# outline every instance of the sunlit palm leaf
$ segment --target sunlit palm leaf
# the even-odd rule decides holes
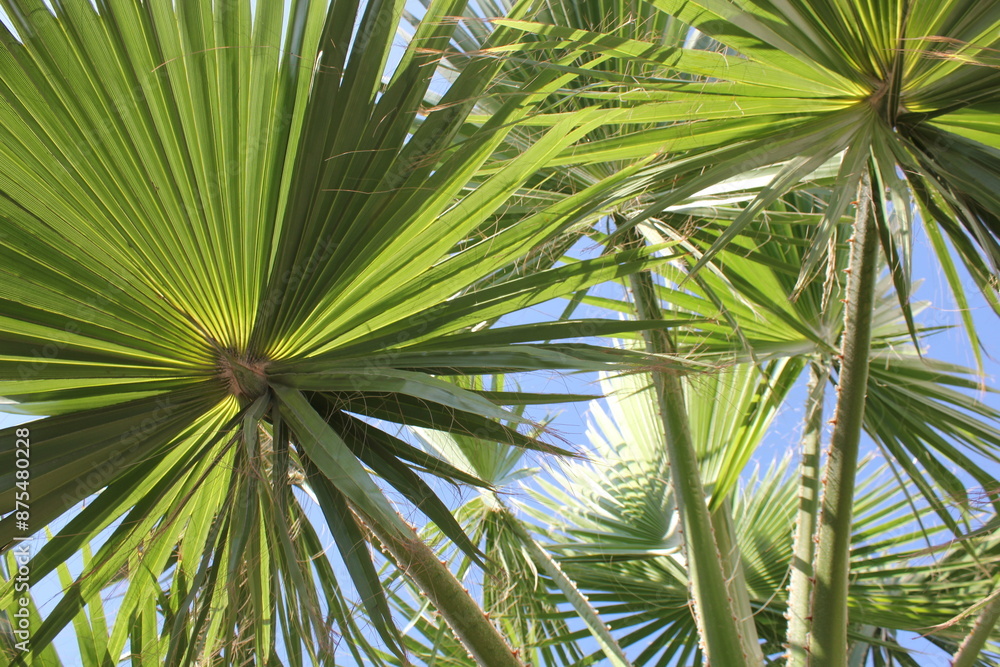
[[[604,119],[617,131],[567,150],[559,160],[567,166],[636,158],[663,152],[674,157],[643,171],[644,196],[633,209],[633,222],[644,220],[723,180],[772,164],[781,168],[699,262],[703,266],[752,219],[753,214],[802,181],[821,164],[842,156],[841,170],[827,216],[801,269],[802,281],[816,270],[835,222],[854,198],[862,169],[871,161],[879,178],[881,200],[893,202],[882,224],[881,240],[901,302],[906,307],[911,237],[910,208],[914,199],[921,202],[926,220],[940,225],[991,304],[997,309],[998,228],[994,215],[997,126],[988,114],[995,104],[1000,77],[992,59],[1000,15],[995,7],[957,0],[929,9],[908,1],[856,5],[807,1],[776,4],[746,0],[735,2],[659,0],[652,5],[717,41],[700,48],[657,41],[655,31],[628,33],[579,16],[569,22],[501,20],[497,23],[530,33],[523,44],[541,69],[551,53],[570,47],[614,57],[582,73],[573,93],[552,112],[531,121],[544,127],[580,108],[579,98],[612,105]],[[948,279],[960,300],[965,300],[959,280]],[[943,264],[952,265],[940,242],[935,246]],[[974,345],[977,338],[969,318],[964,319]],[[626,77],[621,61],[633,64]]]
[[[476,131],[467,132],[466,117],[503,65],[491,59],[469,62],[434,111],[422,107],[441,50],[447,48],[462,1],[435,2],[382,84],[404,2],[293,2],[289,4],[136,2],[123,0],[49,7],[27,0],[5,4],[17,34],[0,27],[0,91],[2,258],[0,393],[14,410],[51,416],[31,426],[34,530],[98,493],[31,562],[35,577],[51,572],[106,527],[114,530],[33,638],[36,654],[125,568],[131,581],[109,639],[108,655],[153,641],[164,662],[272,660],[280,633],[291,664],[330,660],[340,631],[357,660],[367,648],[350,613],[351,589],[341,590],[295,485],[311,485],[366,609],[389,652],[402,650],[359,526],[404,533],[407,528],[370,474],[374,473],[418,505],[470,554],[475,550],[445,506],[411,468],[466,482],[476,479],[372,426],[373,419],[489,436],[527,447],[549,447],[494,420],[513,415],[497,405],[521,402],[450,386],[434,374],[621,366],[627,355],[581,345],[528,344],[581,334],[590,324],[491,331],[475,325],[659,261],[643,251],[602,258],[469,290],[535,247],[592,215],[631,172],[611,176],[588,191],[531,212],[522,225],[490,226],[496,211],[526,186],[537,169],[600,123],[575,117],[533,136],[529,147],[480,178],[475,177],[513,125],[568,80],[558,72],[538,76]],[[0,523],[0,541],[6,548],[21,530],[10,515]],[[0,460],[14,460],[13,439],[6,430]],[[510,37],[499,28],[481,36],[490,45]],[[5,476],[0,499],[13,498],[13,473]]]

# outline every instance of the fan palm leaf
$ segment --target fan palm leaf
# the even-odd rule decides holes
[[[488,330],[475,327],[506,313],[620,275],[655,260],[642,251],[527,275],[469,292],[469,288],[596,210],[594,193],[611,196],[628,171],[529,214],[520,226],[489,227],[490,218],[544,163],[597,125],[576,120],[537,136],[528,148],[467,189],[514,123],[565,82],[560,73],[540,77],[450,151],[476,101],[484,96],[500,65],[487,59],[468,64],[433,110],[422,106],[441,51],[447,48],[462,2],[433,2],[407,46],[394,53],[393,41],[405,2],[293,2],[287,6],[246,2],[145,3],[117,0],[82,5],[14,0],[4,4],[12,23],[0,26],[0,205],[4,286],[0,298],[0,393],[9,409],[48,417],[31,425],[32,532],[91,499],[31,560],[33,576],[44,577],[107,528],[111,534],[35,634],[35,656],[125,567],[132,576],[106,649],[113,658],[129,641],[150,642],[156,618],[147,601],[165,595],[159,649],[168,665],[209,657],[228,663],[272,659],[280,630],[290,662],[333,660],[336,625],[357,657],[360,648],[348,600],[305,513],[297,486],[311,489],[381,641],[398,654],[400,641],[363,538],[369,530],[420,548],[373,474],[417,504],[471,555],[476,550],[440,499],[413,470],[476,484],[483,482],[371,425],[376,420],[491,436],[529,448],[555,449],[496,421],[521,400],[461,388],[435,376],[509,370],[616,367],[625,355],[580,345],[525,344],[589,331],[590,323]],[[15,496],[13,430],[3,431],[4,503]],[[7,548],[26,531],[11,514],[0,522],[0,544]],[[485,34],[484,43],[502,43],[508,30]],[[5,602],[15,593],[10,581],[1,590]]]
[[[540,506],[526,505],[530,514],[552,529],[539,528],[563,567],[609,622],[622,646],[629,650],[636,665],[701,664],[695,622],[687,601],[688,571],[683,561],[671,489],[664,479],[667,475],[659,427],[649,386],[636,391],[643,382],[641,375],[605,379],[609,407],[619,417],[613,421],[603,409],[596,408],[589,437],[598,455],[593,462],[564,463],[561,475],[534,497]],[[990,592],[991,582],[979,568],[995,569],[995,541],[980,531],[973,550],[947,538],[947,529],[942,523],[926,532],[915,526],[908,502],[897,494],[895,482],[881,469],[869,465],[857,499],[854,550],[860,555],[851,591],[852,637],[870,651],[886,651],[899,660],[909,652],[893,638],[882,641],[859,633],[861,626],[926,632],[939,622],[934,641],[952,651],[962,639],[966,623],[947,625]],[[783,617],[791,555],[790,527],[794,522],[798,481],[788,473],[787,461],[763,473],[752,475],[733,497],[733,514],[746,584],[765,654],[774,657],[783,653],[785,622]],[[920,600],[931,590],[940,607],[923,606]],[[703,400],[696,390],[689,393],[691,403]],[[922,548],[924,539],[932,539],[934,550]],[[923,503],[918,511],[925,517],[931,508]],[[704,397],[705,402],[716,400],[709,391]],[[914,594],[914,605],[901,601]]]

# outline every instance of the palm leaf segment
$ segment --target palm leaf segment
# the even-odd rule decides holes
[[[220,651],[234,663],[248,652],[270,660],[279,626],[291,660],[316,659],[332,650],[331,618],[349,638],[358,634],[346,601],[292,485],[306,484],[317,498],[368,612],[386,643],[397,644],[371,560],[359,545],[365,522],[396,535],[412,534],[368,472],[373,472],[417,504],[466,550],[474,549],[446,508],[414,470],[474,483],[479,480],[373,426],[367,418],[481,435],[535,449],[541,443],[497,422],[520,397],[464,389],[436,375],[547,368],[602,368],[622,357],[593,347],[522,343],[580,335],[580,325],[473,331],[505,313],[622,274],[649,261],[641,252],[608,257],[468,291],[468,287],[594,211],[589,198],[597,190],[612,198],[618,177],[533,213],[522,225],[490,229],[491,214],[542,164],[595,126],[576,118],[548,132],[469,191],[463,190],[518,119],[566,80],[560,73],[542,76],[449,151],[466,117],[499,66],[490,60],[469,65],[434,110],[421,107],[440,51],[447,48],[460,2],[434,2],[389,77],[383,79],[404,2],[198,2],[55,3],[12,0],[3,4],[14,28],[0,27],[0,215],[3,219],[0,301],[0,394],[9,409],[51,416],[32,425],[32,523],[37,530],[97,491],[101,493],[34,557],[32,575],[42,578],[106,527],[112,533],[33,639],[38,651],[122,569],[135,573],[105,649],[113,661],[126,648],[180,665]],[[13,434],[4,432],[0,466],[13,471]],[[0,522],[0,544],[7,548],[18,531],[11,515]],[[13,473],[4,473],[0,501],[11,504],[15,488]],[[610,323],[597,333],[613,334],[635,324]],[[483,37],[502,44],[507,28]]]

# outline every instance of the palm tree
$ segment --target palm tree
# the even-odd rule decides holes
[[[801,209],[810,198],[797,195],[768,211],[768,221],[719,254],[718,274],[703,275],[700,285],[682,290],[659,286],[660,300],[695,316],[677,335],[681,354],[696,357],[704,371],[685,376],[688,422],[718,536],[730,521],[739,579],[765,655],[775,661],[797,646],[801,629],[783,619],[799,613],[786,591],[793,557],[791,526],[814,515],[803,506],[819,483],[805,451],[799,480],[787,476],[787,462],[737,493],[737,479],[769,430],[768,426],[804,369],[829,377],[843,318],[828,302],[830,285],[811,282],[793,304],[788,301],[811,231],[823,214]],[[984,489],[996,488],[996,481],[965,458],[982,454],[996,462],[997,413],[953,389],[976,387],[972,372],[909,353],[905,322],[887,277],[879,291],[873,350],[877,360],[868,392],[872,416],[865,428],[884,452],[901,463],[916,481],[899,485],[887,466],[867,480],[855,506],[853,586],[849,597],[852,613],[850,664],[864,664],[867,655],[918,665],[896,633],[933,631],[930,640],[949,653],[957,651],[969,628],[969,612],[990,596],[990,580],[976,562],[992,562],[992,543],[971,513],[956,520],[942,502],[942,491],[973,509],[962,483],[940,464],[919,471],[910,461],[910,451],[921,461],[965,461]],[[598,618],[612,618],[613,640],[601,644],[601,653],[617,664],[685,664],[702,659],[695,616],[689,611],[689,576],[669,478],[671,467],[649,374],[606,378],[609,413],[596,409],[591,438],[595,463],[571,463],[555,483],[543,483],[544,493],[524,508],[537,524],[535,531],[561,565],[549,580],[550,596],[541,597],[536,576],[499,587],[508,598],[533,602],[512,617],[519,623],[537,618],[516,636],[531,637],[549,652],[541,664],[575,664],[550,652],[572,638],[543,624],[561,604],[587,619],[586,598],[597,603]],[[515,565],[523,530],[497,502],[472,499],[459,512],[471,530],[483,530],[495,544],[510,544],[484,587],[512,571],[532,571]],[[507,446],[436,436],[437,448],[456,464],[503,484],[524,474],[511,475],[522,454]],[[434,619],[400,593],[392,602],[428,640],[410,647],[423,660],[448,659],[464,665],[433,633]],[[709,247],[736,209],[715,209],[691,244]],[[809,440],[810,424],[822,423],[823,406],[812,387],[803,440]],[[633,305],[588,295],[582,301],[632,313]],[[840,243],[834,256],[841,268],[847,263],[848,244]],[[733,323],[744,334],[746,346],[733,346]],[[683,271],[662,269],[673,281],[683,280]],[[795,542],[795,557],[807,560],[799,537]],[[907,501],[916,491],[925,495],[921,502]],[[975,665],[995,659],[986,651]],[[932,587],[940,597],[920,597]],[[656,241],[657,229],[651,226],[646,233]],[[919,328],[920,339],[936,330]],[[928,562],[927,554],[949,554]],[[629,655],[615,662],[623,646]],[[545,567],[534,567],[545,580]],[[556,529],[546,528],[557,517]]]
[[[547,546],[557,553],[563,569],[584,590],[602,615],[607,615],[620,644],[630,650],[635,665],[704,664],[694,617],[688,607],[688,568],[683,557],[669,484],[636,484],[636,471],[650,466],[663,467],[663,446],[651,445],[661,438],[649,378],[621,378],[605,380],[616,390],[609,395],[610,411],[595,413],[594,435],[604,456],[592,463],[565,465],[565,478],[539,498],[543,508],[531,512],[539,519],[558,516]],[[947,529],[941,524],[928,535],[899,533],[910,511],[892,479],[874,466],[865,463],[855,509],[855,553],[866,558],[854,567],[851,594],[853,664],[863,665],[869,652],[906,665],[920,665],[897,640],[898,631],[942,625],[933,641],[954,652],[965,630],[946,623],[978,602],[991,586],[976,570],[975,559],[961,546],[948,541]],[[753,475],[733,497],[733,519],[755,620],[765,656],[778,664],[785,653],[787,581],[792,555],[789,533],[796,511],[796,478],[787,472],[787,460]],[[689,407],[717,408],[720,398],[707,388],[690,392]],[[948,554],[935,563],[927,562],[924,537]],[[977,547],[980,558],[996,548],[994,537]],[[986,651],[977,664],[987,664],[996,657]],[[924,597],[920,591],[935,590],[935,596]],[[900,549],[909,540],[914,547]]]
[[[764,423],[807,364],[813,372],[808,448],[798,481],[752,492],[779,504],[816,487],[821,389],[835,373],[839,398],[822,502],[800,502],[792,586],[791,664],[846,665],[851,636],[859,653],[894,650],[892,634],[913,619],[850,608],[849,572],[919,589],[951,587],[950,612],[986,600],[955,661],[969,665],[988,640],[1000,599],[974,578],[993,553],[942,501],[965,487],[941,460],[955,463],[988,490],[997,484],[962,448],[996,461],[995,416],[960,393],[976,383],[954,367],[878,353],[921,339],[910,298],[910,236],[917,207],[960,307],[968,306],[946,239],[997,312],[997,72],[993,59],[1000,9],[972,0],[879,2],[658,0],[628,9],[598,0],[544,5],[428,0],[419,19],[405,2],[150,2],[106,0],[69,6],[9,0],[0,67],[0,212],[3,216],[0,392],[10,409],[48,417],[31,425],[30,528],[13,512],[0,521],[2,547],[72,511],[72,518],[30,561],[36,579],[83,552],[87,564],[46,619],[32,617],[34,657],[51,656],[51,639],[72,620],[96,661],[318,664],[332,661],[338,638],[359,663],[399,664],[423,648],[396,630],[393,608],[411,614],[433,645],[488,665],[520,665],[509,643],[554,663],[577,655],[561,622],[530,623],[530,616],[572,608],[612,662],[629,660],[577,586],[593,586],[586,569],[562,572],[528,528],[491,492],[502,471],[415,446],[394,425],[423,429],[427,440],[567,453],[541,440],[516,406],[562,398],[486,389],[477,376],[537,370],[646,371],[654,389],[658,449],[646,463],[670,467],[669,484],[641,490],[679,512],[682,557],[663,556],[673,587],[714,664],[755,664],[777,653],[785,627],[760,596],[776,589],[754,566],[749,520],[768,505],[733,495]],[[883,541],[858,542],[904,574],[851,567],[851,542],[878,497],[854,492],[861,429],[870,430],[921,495],[915,516],[933,514],[958,541],[947,549],[946,578]],[[459,570],[515,554],[560,592],[542,601],[538,585],[508,608],[484,585],[486,607],[514,615],[495,625],[384,494],[390,486],[434,523]],[[559,296],[597,304],[589,286],[626,279],[634,297],[625,320],[570,320],[499,327],[500,316]],[[378,546],[442,614],[461,646],[384,581],[366,541]],[[698,405],[697,392],[743,396],[740,415],[759,425],[706,455],[708,424],[731,433],[738,423]],[[307,507],[317,505],[375,633],[363,631]],[[425,475],[483,488],[480,502],[457,520]],[[641,350],[549,341],[585,336],[618,336],[641,330]],[[129,583],[113,624],[105,630],[97,597],[124,576]],[[564,256],[582,233],[605,245],[607,254],[578,262]],[[890,283],[906,325],[880,338]],[[15,471],[17,431],[0,432],[0,465]],[[556,549],[580,563],[602,559],[598,544]],[[698,655],[691,633],[671,639],[671,655]],[[12,505],[26,480],[8,473],[0,497]],[[10,568],[0,602],[11,614],[19,604]],[[462,523],[471,515],[495,518],[492,535]],[[414,27],[405,46],[393,47],[401,19]],[[968,314],[963,322],[977,356],[979,339]],[[879,288],[879,246],[890,278]]]
[[[13,512],[0,521],[3,548],[71,511],[73,517],[28,563],[34,581],[57,569],[104,531],[111,532],[31,637],[34,657],[109,584],[128,574],[128,589],[96,660],[114,662],[124,653],[163,663],[275,661],[279,644],[292,664],[330,661],[339,631],[356,654],[364,644],[350,604],[303,506],[301,487],[313,495],[381,642],[402,657],[401,641],[365,541],[374,534],[438,606],[471,653],[500,666],[520,664],[481,610],[396,511],[373,475],[416,505],[471,557],[478,551],[418,472],[477,485],[485,483],[396,437],[386,423],[489,436],[527,448],[559,451],[496,420],[522,421],[504,407],[533,399],[519,394],[465,389],[441,377],[540,369],[617,367],[627,357],[602,348],[529,342],[632,329],[635,323],[579,323],[487,329],[475,325],[649,263],[644,252],[633,252],[480,286],[481,282],[569,226],[594,215],[593,193],[611,196],[615,179],[533,211],[515,227],[496,226],[491,218],[549,158],[586,132],[574,122],[548,132],[469,191],[465,190],[514,123],[561,84],[562,75],[542,76],[470,134],[464,122],[500,67],[489,59],[465,68],[433,110],[422,104],[454,25],[443,19],[461,10],[461,3],[433,2],[406,48],[394,52],[393,41],[404,2],[333,2],[251,3],[104,2],[48,8],[29,1],[8,3],[0,70],[4,236],[0,390],[9,409],[47,417],[30,425],[30,526]],[[3,431],[4,506],[17,497],[15,430]],[[7,610],[17,605],[15,579],[9,576],[0,593]],[[503,28],[490,34],[487,45],[505,40]]]
[[[625,665],[702,664],[696,620],[689,608],[689,568],[685,560],[654,388],[648,374],[607,376],[602,383],[609,409],[594,405],[589,436],[593,461],[567,463],[553,481],[537,480],[543,490],[521,508],[532,520],[537,538],[560,564],[551,578],[544,567],[518,565],[527,555],[521,535],[526,527],[489,494],[471,499],[457,512],[464,523],[497,547],[484,549],[497,567],[482,584],[487,598],[525,603],[516,613],[499,604],[500,621],[524,625],[507,631],[546,665],[576,664],[571,639],[581,636],[551,626],[554,610],[571,608],[585,618],[576,601],[591,601],[599,618],[609,618],[613,639],[597,653]],[[887,468],[867,464],[856,504],[853,543],[857,559],[850,596],[852,615],[850,664],[863,664],[868,655],[906,665],[920,665],[898,638],[900,631],[927,632],[940,648],[954,653],[965,637],[969,622],[957,622],[989,594],[991,585],[981,566],[995,573],[996,541],[989,525],[967,531],[961,540],[953,540],[945,522],[921,526],[935,511],[927,501],[912,506],[913,488],[901,488]],[[765,437],[775,414],[805,364],[788,359],[767,376],[747,362],[714,374],[689,374],[686,384],[691,430],[713,504],[722,506],[714,516],[731,516],[754,621],[765,654],[774,661],[783,657],[790,626],[785,620],[792,555],[791,527],[795,521],[799,480],[788,474],[787,459],[737,488],[735,476]],[[495,471],[498,489],[532,472],[517,466],[523,454],[508,446],[433,434],[434,449],[464,468]],[[408,649],[426,663],[465,664],[460,649],[437,634],[434,618],[419,601],[418,593],[396,591],[392,602],[426,640],[413,639]],[[932,363],[929,376],[916,390],[921,412],[946,409],[949,384],[963,382],[943,364]],[[901,368],[887,368],[872,387],[890,404],[908,387],[913,365],[905,362]],[[893,295],[883,295],[878,340],[889,342],[907,338]],[[943,435],[971,448],[976,440],[961,441],[961,429],[977,420],[962,420],[950,426],[938,419]],[[871,423],[871,435],[884,445],[896,425]],[[972,663],[986,665],[996,658],[996,644]],[[511,572],[538,574],[512,579]],[[977,407],[966,398],[962,407]],[[569,577],[571,588],[558,578]]]
[[[677,334],[678,354],[694,355],[704,363],[721,364],[725,370],[685,376],[687,428],[691,435],[718,539],[739,550],[756,626],[766,655],[779,656],[789,647],[788,665],[802,655],[802,611],[794,578],[805,566],[789,567],[793,551],[788,528],[798,521],[794,557],[808,565],[813,534],[802,524],[815,517],[819,428],[823,421],[822,389],[837,366],[836,342],[842,334],[840,313],[829,301],[830,284],[811,282],[794,302],[789,301],[810,231],[823,215],[785,203],[767,212],[767,221],[720,253],[715,272],[701,276],[700,284],[681,290],[669,287],[685,280],[684,270],[666,270],[667,285],[656,285],[657,300],[697,316],[687,333]],[[689,570],[675,564],[645,569],[650,560],[664,560],[664,545],[671,540],[680,554],[681,530],[669,524],[675,492],[666,483],[637,485],[629,479],[667,479],[664,432],[658,421],[657,399],[649,376],[614,379],[612,416],[601,419],[598,466],[571,466],[566,479],[535,516],[558,512],[565,517],[557,549],[568,556],[564,568],[581,588],[602,593],[607,604],[600,609],[617,615],[631,609],[635,620],[616,615],[617,628],[634,628],[636,633],[618,637],[624,646],[651,635],[654,625],[664,632],[637,660],[637,664],[684,664],[695,651],[695,616],[677,612],[687,598]],[[995,463],[998,431],[981,420],[995,424],[998,414],[954,388],[976,389],[973,372],[907,352],[907,329],[886,277],[874,313],[873,365],[865,427],[884,454],[914,480],[895,489],[898,500],[920,490],[924,505],[908,516],[918,527],[937,515],[936,528],[961,537],[952,547],[960,551],[978,528],[952,517],[948,496],[970,508],[964,484],[940,463],[950,459],[988,490],[997,488],[995,478],[973,461],[981,455]],[[736,480],[762,439],[770,419],[806,366],[811,376],[803,435],[798,517],[793,514],[793,481],[782,481],[790,512],[782,515],[785,500],[775,497],[774,470],[759,489],[735,500],[735,511],[725,507]],[[990,579],[973,564],[978,556],[968,552],[967,571],[946,585],[967,587],[951,608],[943,595],[938,608],[908,616],[864,601],[878,598],[859,586],[851,596],[853,661],[882,649],[859,636],[857,627],[875,626],[868,613],[890,618],[888,632],[928,628],[931,614],[952,634],[933,639],[951,653],[957,650],[964,630],[947,622],[991,595]],[[877,526],[890,513],[882,507],[868,519],[856,521],[853,574],[856,581],[881,576],[867,570],[866,554],[890,548],[878,569],[898,557],[897,571],[926,583],[943,572],[931,567],[920,575],[905,561],[926,552],[899,553],[905,537],[862,545],[877,532],[901,526],[899,517]],[[707,249],[725,228],[726,210],[714,207],[711,218],[691,210],[702,227],[687,243]],[[648,610],[655,588],[670,581],[660,615]],[[856,499],[856,514],[871,513],[877,504],[866,496]],[[847,244],[841,244],[833,257],[841,268],[847,263]],[[654,241],[670,228],[654,223],[646,232]],[[584,300],[629,312],[633,307],[592,298]],[[746,524],[740,524],[741,512],[751,505],[758,508]],[[637,562],[628,571],[616,576],[621,560]],[[735,532],[726,529],[726,514],[740,526]],[[876,585],[891,592],[897,582],[883,581]],[[733,347],[734,331],[742,332],[742,343]],[[786,597],[785,584],[791,576],[792,600]],[[765,528],[776,532],[769,538],[755,532]],[[638,588],[644,577],[659,584]],[[783,622],[786,598],[790,623]],[[905,595],[894,591],[886,601]]]
[[[769,205],[832,160],[838,165],[836,184],[799,274],[799,290],[816,274],[842,214],[854,211],[853,250],[843,297],[847,303],[837,385],[838,401],[817,528],[816,583],[807,650],[814,665],[840,665],[846,660],[851,510],[868,375],[877,257],[881,245],[913,338],[916,334],[909,299],[912,201],[918,204],[943,267],[962,306],[966,304],[941,229],[996,311],[997,249],[996,188],[991,185],[997,165],[995,126],[986,120],[997,95],[997,73],[990,59],[1000,15],[996,7],[958,0],[932,8],[904,0],[857,5],[822,1],[775,3],[758,0],[675,2],[663,0],[652,5],[712,39],[715,49],[681,47],[588,26],[502,19],[495,23],[527,32],[523,46],[541,63],[566,48],[587,48],[594,54],[566,105],[530,122],[540,128],[580,111],[578,98],[597,102],[612,99],[616,109],[605,117],[608,123],[637,125],[643,129],[572,147],[555,163],[576,166],[613,159],[648,159],[649,154],[674,154],[635,175],[645,195],[628,210],[619,210],[618,240],[636,244],[635,225],[658,218],[685,199],[727,180],[767,167],[777,167],[766,184],[699,259],[694,269],[705,267]],[[738,622],[720,578],[725,566],[712,564],[694,587],[695,604],[717,618],[733,618],[729,631],[720,628],[707,642],[729,664],[741,664]],[[685,468],[676,489],[688,541],[703,555],[721,547],[699,528],[708,525],[698,499],[699,485],[690,445],[680,444],[671,464]],[[684,415],[669,413],[683,402],[680,386],[663,376],[665,427],[683,444]],[[636,294],[644,318],[657,314],[650,290],[641,287]],[[671,353],[674,345],[661,333],[649,340],[650,352]],[[979,341],[967,315],[966,325],[974,347]],[[625,77],[620,60],[632,63]]]

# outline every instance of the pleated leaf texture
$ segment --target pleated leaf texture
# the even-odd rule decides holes
[[[577,116],[542,134],[517,157],[477,178],[512,125],[566,81],[560,73],[540,76],[483,122],[466,120],[501,68],[498,59],[473,60],[452,81],[437,107],[424,102],[462,6],[457,0],[434,1],[406,44],[396,36],[403,0],[342,1],[100,0],[96,2],[5,1],[11,27],[0,27],[0,390],[5,410],[45,417],[30,424],[31,533],[67,515],[29,565],[36,582],[94,543],[81,574],[33,632],[35,656],[52,655],[51,640],[110,584],[128,579],[111,627],[91,635],[92,659],[114,661],[127,652],[156,664],[189,664],[213,656],[228,663],[272,663],[279,639],[293,664],[326,659],[337,650],[380,655],[360,628],[370,621],[392,652],[403,651],[365,539],[369,528],[399,537],[413,533],[383,492],[391,486],[471,555],[476,549],[420,473],[481,485],[481,481],[398,437],[400,424],[481,437],[546,451],[559,451],[516,430],[523,419],[504,407],[560,398],[467,389],[449,377],[495,372],[619,367],[626,355],[595,346],[537,342],[617,333],[646,326],[642,322],[576,321],[489,328],[502,315],[670,258],[641,252],[617,254],[528,274],[506,271],[502,280],[486,280],[544,242],[597,215],[587,204],[594,192],[613,200],[618,176],[554,203],[527,208],[517,224],[499,224],[501,207],[548,161],[597,125]],[[14,506],[15,428],[0,432],[0,507]],[[355,618],[351,591],[342,587],[323,552],[330,530],[370,620]],[[7,550],[24,531],[11,514],[0,522],[0,544]],[[5,582],[0,605],[13,609],[13,581]],[[502,44],[508,29],[496,28],[483,43]],[[315,500],[323,511],[319,525],[304,507]]]

